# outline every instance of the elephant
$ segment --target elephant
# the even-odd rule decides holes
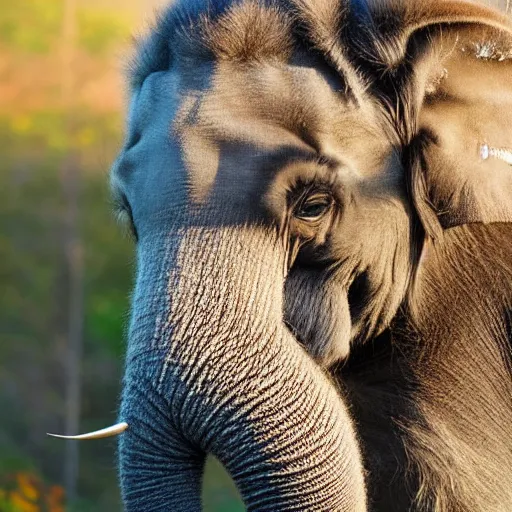
[[[231,474],[249,511],[503,512],[512,510],[512,27],[501,12],[466,0],[177,0],[162,13],[152,31],[139,42],[128,76],[130,94],[125,141],[110,174],[114,197],[136,240],[137,266],[118,426],[99,435],[119,434],[119,480],[126,511],[201,511],[201,481],[206,454],[213,454]]]

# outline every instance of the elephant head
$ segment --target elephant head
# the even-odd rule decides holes
[[[231,473],[249,510],[366,510],[365,480],[358,440],[345,397],[331,381],[326,370],[332,363],[349,358],[352,343],[364,343],[389,327],[400,306],[414,305],[414,283],[429,244],[450,227],[471,222],[509,221],[512,217],[510,156],[511,34],[506,21],[496,12],[465,2],[293,0],[269,2],[250,0],[238,2],[178,2],[165,12],[154,31],[141,44],[130,76],[131,98],[126,141],[112,171],[113,192],[137,239],[137,270],[120,418],[130,426],[120,441],[120,473],[126,510],[200,510],[200,480],[206,453],[213,453]]]

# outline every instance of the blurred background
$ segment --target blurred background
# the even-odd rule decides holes
[[[153,18],[160,0],[0,0],[0,512],[121,511],[116,470],[115,441],[68,443],[46,437],[45,432],[85,432],[115,423],[122,370],[129,295],[133,276],[134,246],[113,219],[108,189],[108,169],[121,142],[123,129],[124,87],[122,74],[131,46],[131,35],[143,32]],[[205,485],[205,508],[209,511],[241,511],[236,491],[221,467],[209,461]]]
[[[124,338],[133,270],[133,245],[113,220],[108,191],[107,171],[122,140],[124,95],[122,71],[131,46],[131,34],[140,34],[149,23],[162,0],[0,0],[0,512],[56,512],[121,511],[115,463],[115,441],[68,443],[46,437],[45,432],[84,432],[104,427],[115,422],[123,363]],[[209,460],[204,489],[206,511],[243,511],[234,486],[218,463]],[[505,9],[508,0],[486,0]]]

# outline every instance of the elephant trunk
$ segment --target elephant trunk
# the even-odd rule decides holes
[[[134,303],[120,420],[131,425],[120,441],[120,470],[123,494],[127,511],[193,511],[201,509],[200,491],[205,454],[212,453],[223,463],[237,484],[248,510],[301,510],[366,511],[363,472],[356,437],[346,407],[334,386],[303,350],[285,327],[282,320],[282,301],[285,275],[284,250],[272,234],[252,228],[188,228],[174,233],[165,240],[139,244],[139,274]]]

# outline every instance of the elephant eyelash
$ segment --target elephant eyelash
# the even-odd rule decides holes
[[[138,234],[134,224],[133,216],[131,208],[127,200],[126,196],[124,194],[120,196],[115,198],[113,203],[114,215],[117,221],[123,226],[127,226],[130,234],[136,243],[138,240]]]
[[[116,194],[116,196],[112,201],[112,206],[114,215],[119,222],[124,222],[126,214],[128,213],[129,208],[125,198]]]
[[[331,195],[331,189],[330,184],[326,182],[312,181],[307,182],[300,180],[295,183],[288,192],[289,199],[291,205],[295,205],[303,201],[308,197],[315,195]]]

